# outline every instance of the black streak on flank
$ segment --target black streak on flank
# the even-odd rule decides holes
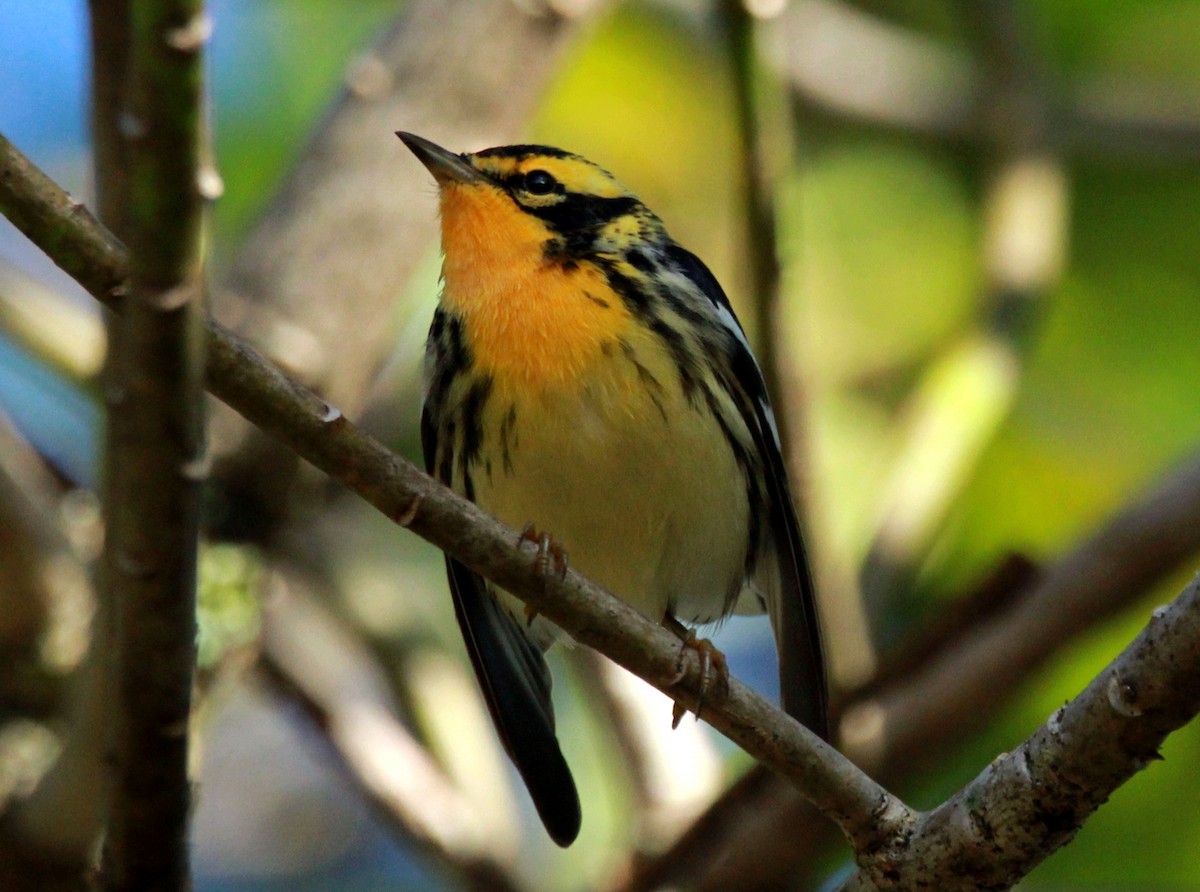
[[[665,300],[669,307],[674,312],[682,319],[690,324],[698,330],[702,331],[712,327],[707,316],[700,312],[686,299],[675,290],[671,289],[663,289]]]
[[[472,366],[472,358],[464,340],[462,321],[440,309],[435,312],[430,331],[428,347],[436,373],[429,380],[423,415],[428,417],[430,432],[435,434],[433,451],[426,453],[434,464],[428,469],[447,485],[453,485],[453,479],[457,426],[453,417],[447,417],[445,407],[456,376]],[[465,466],[460,466],[465,473]]]
[[[760,549],[762,533],[760,516],[762,506],[766,504],[759,482],[762,466],[755,461],[745,446],[738,440],[723,413],[715,394],[707,384],[702,384],[700,388],[711,416],[720,428],[737,464],[742,471],[746,487],[748,528],[748,546],[744,561],[746,576],[752,575],[757,556]],[[739,593],[735,591],[728,595],[722,614],[728,613]]]
[[[492,388],[492,380],[488,377],[483,377],[473,384],[463,401],[461,412],[463,427],[462,445],[459,455],[459,465],[463,480],[464,494],[469,500],[474,501],[474,489],[469,470],[478,461],[483,441],[482,415]]]
[[[473,359],[465,342],[462,320],[445,313],[439,309],[435,314],[431,328],[429,342],[436,358],[434,365],[437,372],[429,382],[426,404],[432,406],[443,406],[455,377],[471,368]]]
[[[440,342],[445,330],[446,320],[446,314],[442,309],[438,308],[434,313],[429,334],[430,341]]]
[[[692,406],[696,407],[698,373],[697,362],[683,334],[653,311],[654,304],[660,299],[656,291],[647,290],[651,287],[649,280],[642,282],[619,271],[614,263],[610,261],[600,264],[608,283],[621,297],[628,309],[643,322],[663,341],[675,362],[679,372],[682,392]]]
[[[648,319],[653,315],[649,311],[656,297],[656,292],[646,290],[640,282],[618,270],[615,263],[610,260],[604,260],[599,263],[609,285],[622,299],[631,312],[643,320]]]
[[[634,367],[646,391],[657,408],[664,422],[669,421],[661,398],[663,391],[662,386],[652,372],[641,363],[633,346],[622,338],[619,342],[623,354]]]
[[[627,262],[636,269],[648,275],[656,272],[656,266],[654,262],[647,253],[640,249],[635,248],[625,252],[624,256]]]
[[[428,361],[434,373],[429,380],[425,402],[427,407],[442,408],[456,374],[471,363],[463,340],[460,322],[439,309],[434,312],[427,344]]]
[[[607,300],[585,291],[584,296],[589,300],[602,308],[607,309],[611,306]]]
[[[506,474],[511,475],[514,469],[510,449],[510,436],[515,439],[516,409],[515,404],[510,404],[508,411],[501,422],[499,430],[499,436],[501,444],[503,467]]]
[[[688,348],[684,335],[660,317],[655,317],[649,320],[649,326],[663,341],[672,355],[679,373],[682,392],[691,405],[696,406],[696,394],[698,383],[696,360]]]
[[[448,358],[452,366],[462,371],[469,369],[474,362],[465,343],[463,321],[457,317],[449,316],[447,327],[447,338]]]

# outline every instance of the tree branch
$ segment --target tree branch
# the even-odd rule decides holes
[[[1065,171],[1048,140],[1052,122],[1044,66],[1014,0],[978,0],[969,7],[986,76],[979,91],[980,117],[992,149],[988,157],[982,249],[985,284],[978,321],[926,369],[903,410],[905,436],[879,506],[880,521],[859,573],[865,600],[872,605],[878,639],[886,637],[878,627],[894,616],[896,604],[945,521],[954,500],[970,479],[979,457],[1011,410],[1047,304],[1046,296],[1060,278],[1067,234],[1068,190]]]
[[[677,672],[677,642],[667,632],[570,571],[562,581],[537,576],[533,549],[513,548],[513,533],[381,448],[321,400],[296,385],[217,326],[213,326],[210,387],[246,414],[348,485],[386,514],[519,596],[584,642],[598,648],[693,709],[696,703],[699,662],[689,654],[682,679]],[[873,853],[896,851],[897,837],[909,826],[931,834],[924,820],[915,825],[908,810],[793,723],[734,681],[728,698],[705,709],[712,724],[792,780],[841,826],[872,870],[880,869]],[[1129,514],[1167,513],[1183,526],[1166,536],[1112,525],[1127,538],[1117,543],[1099,534],[1096,545],[1116,546],[1125,563],[1063,564],[1034,590],[1043,598],[1048,592],[1072,595],[1050,623],[1042,610],[1028,623],[1031,595],[1014,609],[1025,621],[1019,633],[1028,639],[1031,629],[1044,628],[1057,640],[1065,627],[1080,623],[1080,606],[1118,602],[1126,587],[1161,573],[1169,556],[1194,550],[1199,504],[1191,491],[1180,498],[1149,500]],[[1180,702],[1167,710],[1168,694],[1158,689],[1142,695],[1136,668],[1161,668],[1135,662],[1117,687],[1115,722],[1125,721],[1124,711],[1150,716],[1140,733],[1120,737],[1133,743],[1122,750],[1122,759],[1151,744],[1195,711],[1195,642],[1189,640],[1164,646],[1193,679],[1192,686],[1179,683]],[[1004,655],[1003,673],[1010,674],[1012,655],[998,620],[980,631],[976,654]],[[0,150],[0,208],[9,206],[11,187],[21,185],[10,174],[10,153]],[[952,675],[963,655],[956,652],[949,664],[943,659],[937,670]],[[994,662],[982,667],[991,690],[998,675]],[[1163,639],[1156,636],[1138,644],[1150,656]],[[1051,760],[1053,770],[1075,758],[1069,753]],[[1191,620],[1182,623],[1180,639],[1195,632]],[[1194,613],[1190,601],[1168,616]],[[1074,729],[1074,718],[1064,714],[1059,721]],[[1138,679],[1131,695],[1125,682],[1130,677]],[[1085,705],[1088,709],[1100,702],[1096,694]],[[119,268],[108,270],[105,279],[119,274]],[[1179,659],[1178,648],[1193,648]]]
[[[546,0],[411,0],[384,37],[349,67],[344,89],[261,219],[240,247],[231,270],[213,294],[214,314],[308,387],[358,418],[370,385],[392,343],[394,311],[405,284],[428,251],[434,231],[428,222],[436,216],[436,194],[400,162],[401,147],[391,134],[399,125],[459,148],[481,148],[516,136],[556,66],[561,52],[602,0],[575,3],[570,16]],[[296,459],[229,413],[218,411],[213,418],[214,480],[233,507],[215,520],[218,531],[229,536],[269,542],[297,502]]]
[[[1075,636],[1109,618],[1170,577],[1200,550],[1200,454],[1195,454],[1045,570],[1003,610],[961,634],[954,647],[943,647],[927,662],[897,678],[873,680],[862,694],[848,694],[839,744],[847,755],[886,785],[895,786],[958,743],[1004,704],[1035,670]],[[645,865],[622,889],[633,892],[674,884],[709,890],[725,889],[738,878],[771,889],[815,860],[831,840],[812,809],[776,778],[763,776],[739,781],[666,853]]]
[[[1156,610],[1148,626],[1079,696],[1058,711],[1017,749],[996,759],[970,784],[937,809],[918,818],[900,846],[871,853],[842,888],[849,890],[884,888],[1007,889],[1051,853],[1071,841],[1083,822],[1123,783],[1160,757],[1157,750],[1167,736],[1200,713],[1200,576],[1170,605]]]
[[[838,0],[806,0],[789,4],[779,27],[770,30],[769,59],[790,81],[798,97],[812,105],[846,117],[923,134],[986,142],[990,132],[981,114],[982,74],[970,58],[926,36],[897,28]],[[1057,91],[1050,141],[1063,155],[1124,156],[1188,163],[1200,156],[1200,106],[1194,94],[1163,84],[1129,84],[1123,79],[1092,76]]]
[[[697,709],[702,683],[700,657],[689,652],[681,660],[677,637],[571,569],[561,578],[547,578],[536,570],[536,547],[526,543],[515,547],[516,533],[389,451],[350,422],[335,408],[294,382],[216,322],[208,324],[208,386],[211,392],[258,426],[366,500],[387,517],[414,532],[474,570],[514,594],[580,641],[612,658],[689,709]],[[909,810],[901,803],[810,732],[733,678],[726,697],[705,699],[704,719],[744,749],[788,779],[825,814],[835,821],[858,850],[875,846]],[[12,144],[0,143],[0,210],[4,212],[23,183],[6,173],[14,165]],[[72,224],[96,228],[87,238],[105,239],[102,229],[87,213],[73,217]],[[100,277],[104,282],[118,276],[126,264],[120,262]],[[98,289],[97,299],[111,300],[110,290]],[[121,258],[120,248],[114,244],[110,256]],[[73,235],[73,243],[87,241],[82,235]],[[34,201],[27,193],[16,204]]]
[[[96,55],[105,83],[125,72],[106,111],[120,117],[97,127],[102,134],[115,135],[129,174],[116,189],[101,189],[131,247],[129,295],[122,313],[110,317],[105,386],[107,414],[104,468],[105,545],[100,577],[103,609],[113,610],[107,654],[112,686],[110,764],[113,775],[100,880],[104,890],[182,889],[190,885],[187,828],[191,802],[187,758],[196,629],[196,569],[201,481],[204,475],[203,344],[201,233],[203,202],[198,186],[202,84],[201,48],[208,35],[202,0],[131,0],[124,41],[110,19],[106,25],[124,46]]]

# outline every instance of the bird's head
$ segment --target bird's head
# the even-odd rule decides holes
[[[534,255],[543,262],[575,264],[600,254],[617,253],[631,239],[653,237],[662,229],[656,217],[607,171],[582,157],[551,147],[532,145],[503,146],[469,154],[456,154],[412,133],[396,133],[433,175],[439,186],[443,245],[447,257],[510,262],[523,258],[514,255]]]

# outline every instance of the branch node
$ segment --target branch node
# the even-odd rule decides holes
[[[324,424],[329,425],[333,425],[344,420],[344,416],[340,409],[332,404],[326,401],[323,409],[320,415],[320,421]]]
[[[410,503],[400,512],[392,517],[393,521],[402,527],[408,528],[415,519],[422,504],[422,498],[419,494],[412,498]]]
[[[145,121],[129,109],[123,109],[118,117],[118,130],[121,136],[132,142],[144,138],[147,134],[148,129]]]
[[[213,21],[204,11],[199,11],[182,27],[167,30],[165,34],[165,43],[172,49],[185,53],[196,53],[200,51],[213,35]]]
[[[1106,690],[1108,701],[1113,710],[1120,715],[1131,718],[1142,715],[1143,710],[1139,700],[1139,692],[1135,681],[1128,678],[1122,678],[1118,670],[1114,670],[1111,675]]]
[[[202,198],[208,201],[215,201],[223,196],[225,189],[224,180],[215,166],[210,163],[202,163],[196,173],[196,185],[197,191]]]
[[[140,303],[153,310],[164,313],[170,313],[186,308],[194,301],[200,299],[202,293],[200,284],[194,280],[187,280],[176,286],[142,293]]]
[[[197,454],[180,465],[179,472],[184,479],[195,482],[200,482],[208,479],[212,466],[212,456],[208,449],[201,449]]]

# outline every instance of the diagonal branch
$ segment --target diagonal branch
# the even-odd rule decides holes
[[[841,731],[841,746],[850,758],[885,784],[896,785],[952,747],[993,713],[978,709],[979,702],[999,708],[1047,658],[1075,636],[1109,618],[1164,581],[1200,551],[1200,454],[1194,454],[1039,575],[1031,585],[1009,597],[1009,606],[963,632],[953,647],[945,646],[919,668],[889,679],[877,679],[861,692],[848,695]],[[753,771],[716,802],[694,827],[669,850],[646,864],[622,889],[632,892],[688,882],[700,889],[723,889],[740,876],[770,887],[813,861],[830,840],[811,808],[775,778]]]
[[[211,392],[259,427],[365,499],[387,517],[404,526],[518,597],[580,641],[612,658],[689,709],[697,709],[703,680],[699,655],[680,656],[677,637],[570,569],[562,578],[547,578],[537,570],[535,548],[518,546],[516,533],[389,451],[346,419],[337,409],[294,382],[216,322],[208,324],[208,386]],[[726,697],[705,700],[704,719],[744,749],[783,775],[840,827],[858,850],[878,846],[908,809],[829,746],[733,678]],[[18,219],[52,220],[48,213],[29,213],[30,206],[68,201],[56,188],[44,191],[48,181],[26,182],[13,174],[13,169],[28,164],[7,141],[0,141],[0,212],[16,206]],[[73,215],[71,228],[85,227],[90,233],[71,232],[66,240],[75,245],[95,240],[110,241],[108,255],[118,262],[94,277],[102,284],[118,280],[128,264],[120,249],[87,212]],[[102,301],[111,300],[111,285],[91,292]],[[24,232],[41,247],[36,226]],[[89,291],[92,280],[79,280]],[[42,186],[42,193],[25,188]]]
[[[965,861],[975,877],[1014,877],[1065,841],[1104,796],[1152,757],[1161,740],[1200,709],[1200,597],[1194,585],[1174,606],[1159,614],[1135,644],[1073,704],[1058,714],[1015,756],[1000,761],[962,794],[928,815],[917,816],[820,741],[733,679],[728,696],[705,708],[710,723],[791,781],[845,832],[864,867],[852,882],[888,881],[897,868],[913,883],[926,873],[946,879],[945,889],[964,885],[945,865]],[[698,659],[690,654],[680,668],[676,639],[668,632],[571,570],[560,580],[537,575],[534,548],[513,547],[514,534],[359,431],[335,409],[291,381],[214,323],[211,327],[209,385],[214,393],[395,520],[518,596],[583,642],[600,650],[690,708],[696,708],[701,673]],[[1194,545],[1192,532],[1183,528],[1162,543],[1135,534],[1124,544],[1134,550],[1129,566],[1066,562],[1037,587],[1039,592],[1067,589],[1086,601],[1113,601],[1113,593],[1162,571],[1164,557]],[[14,149],[0,142],[0,210],[38,202],[11,173]],[[1041,797],[1021,797],[1019,786],[1033,777],[1062,799],[1064,820],[1040,810]],[[980,845],[973,833],[994,833],[999,829],[1013,838],[1013,858],[1003,849]],[[1195,500],[1186,497],[1167,506],[1176,518],[1195,512]],[[987,654],[996,646],[995,624],[981,633]],[[982,821],[966,827],[956,816],[977,814]],[[74,223],[96,226],[89,216],[76,215]],[[106,271],[104,281],[120,276],[120,267]],[[1067,617],[1054,632],[1080,620]],[[922,843],[914,849],[904,846],[912,838]],[[1029,609],[1028,597],[1016,609]]]
[[[569,4],[537,0],[411,0],[379,42],[360,55],[347,72],[345,86],[264,214],[239,249],[233,265],[213,294],[214,314],[312,390],[359,417],[371,383],[392,344],[395,310],[405,284],[427,253],[433,234],[428,224],[436,210],[435,194],[395,163],[400,149],[391,133],[399,126],[465,149],[497,144],[519,133],[566,47],[604,0],[583,0]],[[214,485],[224,491],[216,503],[231,507],[212,519],[220,535],[271,542],[297,502],[296,458],[229,412],[217,411],[213,417]]]
[[[1158,748],[1169,734],[1193,719],[1200,710],[1200,576],[1168,607],[1159,608],[1141,634],[1072,701],[1058,710],[1023,745],[993,761],[974,781],[932,812],[922,815],[900,846],[871,853],[843,888],[851,891],[878,888],[1007,889],[1055,850],[1070,842],[1084,821],[1122,784],[1159,757]]]

